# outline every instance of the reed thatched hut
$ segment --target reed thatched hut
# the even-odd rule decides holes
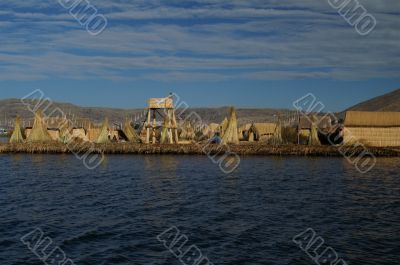
[[[11,134],[10,143],[21,143],[25,140],[24,139],[21,128],[21,120],[19,116],[17,116],[14,130],[12,136]]]
[[[331,131],[332,127],[332,121],[331,117],[327,116],[322,117],[318,117],[314,115],[310,115],[308,116],[302,116],[300,119],[298,126],[299,133],[301,136],[309,138],[312,130],[312,128],[313,122],[316,126],[318,131],[328,132]]]
[[[343,139],[345,144],[351,144],[355,142],[360,142],[369,146],[378,147],[387,147],[400,146],[400,112],[371,112],[351,111],[347,111],[345,117],[343,133]]]
[[[194,129],[189,121],[185,121],[183,125],[181,127],[181,131],[179,136],[180,140],[186,140],[190,141],[194,140],[195,136],[195,132]]]
[[[247,136],[248,138],[247,134],[250,129],[253,126],[251,125],[253,124],[250,123],[240,126],[238,130],[239,138],[240,141],[248,141]]]
[[[317,117],[315,116],[311,116],[310,124],[311,128],[310,129],[310,133],[308,139],[308,145],[321,145],[321,141],[319,139],[318,132],[319,130],[317,121]]]
[[[73,128],[72,131],[72,138],[77,139],[79,139],[85,142],[88,142],[89,140],[89,136],[87,132],[84,128]]]
[[[219,127],[219,131],[222,137],[223,137],[228,127],[229,123],[229,121],[227,117],[226,116],[222,122]]]
[[[45,122],[43,116],[43,112],[39,111],[35,114],[35,118],[33,126],[31,130],[27,136],[27,142],[44,142],[53,141],[53,139],[47,129],[47,126]]]
[[[275,130],[273,134],[271,139],[269,139],[269,142],[276,145],[281,144],[283,143],[282,130],[282,125],[280,121],[276,124]]]
[[[209,139],[213,137],[218,131],[219,133],[220,124],[215,123],[211,123],[203,129],[202,133],[205,137]]]
[[[222,137],[222,140],[224,144],[239,144],[238,126],[237,121],[237,115],[235,110],[236,109],[232,107],[230,112],[230,116],[227,127]]]
[[[142,142],[139,135],[136,132],[127,119],[124,124],[123,131],[128,141],[131,142],[141,143]]]
[[[277,124],[273,123],[253,123],[245,135],[246,135],[245,140],[246,140],[250,142],[259,141],[266,141],[272,138],[274,135],[277,128]]]
[[[109,143],[110,141],[111,135],[111,131],[110,131],[108,118],[107,117],[103,123],[102,128],[101,127],[100,133],[96,141],[96,143],[100,144]]]

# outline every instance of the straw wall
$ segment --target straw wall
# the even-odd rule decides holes
[[[53,141],[58,141],[60,138],[60,131],[58,130],[47,130],[48,133]]]
[[[351,111],[347,111],[345,119],[345,126],[352,127],[400,127],[400,112],[371,112]]]
[[[391,147],[396,146],[396,147],[400,146],[400,127],[375,128],[369,127],[346,127],[344,131],[344,144],[354,144],[355,142],[359,142],[366,145],[376,147]]]
[[[88,138],[90,142],[94,142],[99,138],[101,130],[101,128],[93,128],[89,129],[87,134],[88,136]]]
[[[83,128],[76,128],[72,130],[72,136],[73,138],[77,138],[82,140],[85,141],[89,141],[89,137],[88,136]]]

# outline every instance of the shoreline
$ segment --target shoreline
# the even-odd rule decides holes
[[[197,144],[180,144],[176,145],[166,144],[157,144],[153,145],[145,144],[123,143],[95,144],[84,143],[67,146],[66,144],[50,142],[48,143],[24,143],[18,144],[0,143],[0,154],[20,153],[37,154],[50,154],[87,153],[85,152],[108,154],[120,154],[155,155],[165,154],[184,155],[211,155],[231,153],[241,156],[303,156],[336,157],[343,156],[343,151],[349,156],[357,156],[363,154],[366,150],[377,157],[400,157],[400,147],[390,147],[386,148],[380,147],[370,147],[364,148],[349,146],[318,146],[296,145],[278,145],[256,144],[246,144],[222,146],[217,145]]]

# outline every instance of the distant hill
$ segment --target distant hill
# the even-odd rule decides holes
[[[346,110],[361,111],[389,111],[400,112],[400,89],[398,89],[394,91],[384,95],[380,96],[374,98],[358,104]]]
[[[54,102],[49,109],[48,113],[57,108],[60,108],[69,118],[74,117],[78,119],[83,118],[89,119],[96,123],[101,123],[105,117],[108,117],[111,123],[121,124],[127,116],[129,118],[139,123],[145,120],[145,116],[144,109],[120,109],[112,108],[90,107],[83,107],[67,103]],[[0,126],[6,126],[6,124],[13,124],[16,115],[20,115],[23,120],[27,121],[31,121],[34,116],[24,104],[18,99],[9,99],[5,100],[0,100]],[[267,109],[237,109],[238,119],[239,125],[252,122],[265,122],[277,120],[275,114],[282,113],[289,113],[289,110]],[[220,108],[195,108],[184,111],[181,117],[184,118],[193,112],[197,113],[202,119],[203,123],[212,123],[210,122],[220,123],[223,119],[229,115],[229,107],[222,107]],[[177,110],[177,115],[178,115],[184,110]],[[35,103],[32,104],[34,107]]]

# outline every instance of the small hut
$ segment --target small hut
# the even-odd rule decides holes
[[[253,125],[249,123],[241,126],[240,126],[238,130],[239,138],[240,141],[248,141],[248,132],[252,126]]]
[[[225,118],[222,122],[219,127],[219,132],[220,132],[222,137],[223,137],[228,127],[229,123],[228,119],[226,116]]]
[[[349,111],[346,114],[344,123],[343,138],[345,144],[351,144],[355,142],[360,142],[369,146],[380,147],[387,147],[400,146],[400,112],[371,112]]]
[[[181,128],[180,137],[181,140],[186,140],[190,141],[194,139],[195,137],[195,133],[194,129],[189,121],[185,121]]]
[[[53,141],[53,139],[48,132],[46,124],[43,118],[43,114],[40,110],[35,114],[35,118],[33,126],[29,134],[29,136],[27,136],[27,142],[42,142]]]
[[[230,117],[226,130],[225,130],[223,135],[222,140],[224,144],[239,144],[238,126],[237,121],[237,115],[235,110],[232,106],[230,113]]]
[[[56,130],[58,130],[58,137],[59,138],[55,139],[63,143],[67,143],[71,140],[72,136],[71,132],[72,128],[71,121],[66,118],[66,116],[63,117],[63,118],[59,120]]]
[[[131,142],[141,143],[141,141],[140,137],[133,128],[128,120],[126,120],[124,124],[123,131],[123,132],[130,143]]]
[[[274,123],[253,123],[245,134],[245,140],[250,141],[248,142],[261,141],[267,141],[273,137],[276,131],[277,127],[278,126]]]
[[[318,134],[319,130],[317,123],[317,119],[316,116],[312,116],[311,119],[311,128],[309,136],[308,145],[321,145]]]
[[[88,142],[89,140],[89,136],[85,129],[83,128],[73,128],[72,131],[72,135],[71,137],[75,139],[79,139],[85,142]]]
[[[210,124],[203,129],[202,134],[208,138],[208,139],[212,138],[215,134],[215,133],[219,132],[220,125],[216,123],[212,123]]]
[[[275,125],[275,129],[271,139],[268,141],[272,144],[278,145],[283,143],[282,132],[282,125],[280,121]]]
[[[21,120],[19,116],[17,116],[14,130],[12,136],[11,134],[10,143],[22,143],[24,140],[21,128]]]
[[[108,118],[106,118],[104,122],[100,131],[100,133],[96,141],[96,143],[101,144],[109,143],[110,141],[110,132]]]

